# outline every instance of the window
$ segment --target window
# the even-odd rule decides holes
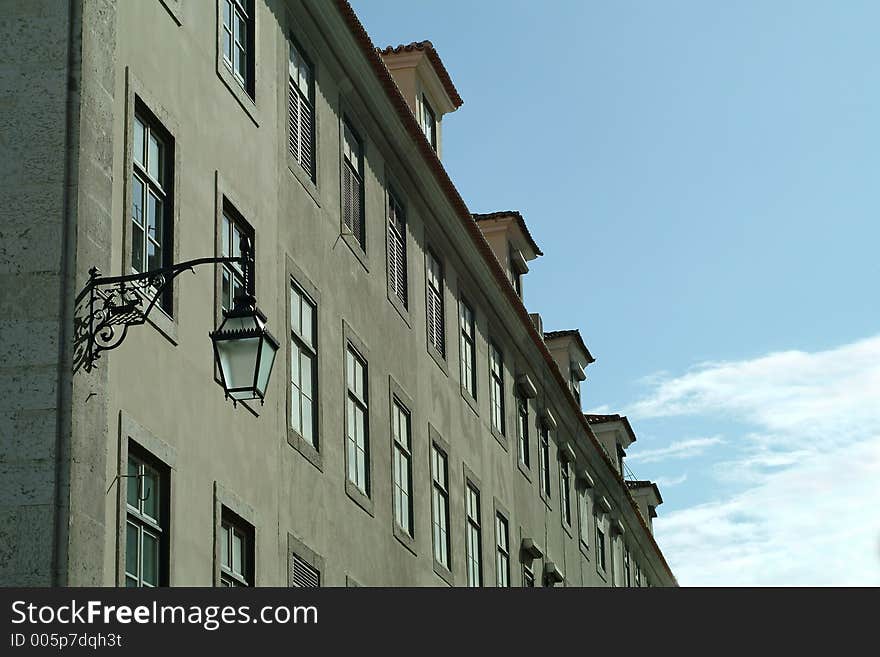
[[[409,412],[395,397],[392,408],[393,466],[393,507],[395,520],[398,526],[411,536],[413,535],[412,467],[410,417]]]
[[[290,289],[291,335],[290,341],[291,349],[291,409],[290,426],[307,442],[314,448],[318,449],[317,430],[316,396],[317,388],[317,353],[316,306],[314,301],[293,281]]]
[[[142,109],[136,109],[133,126],[132,153],[132,167],[131,260],[130,265],[133,273],[141,273],[162,268],[171,264],[172,250],[172,224],[173,142],[165,130]],[[170,284],[160,300],[161,307],[167,312],[171,312]]]
[[[510,587],[510,557],[508,520],[500,513],[496,513],[496,585],[499,587]]]
[[[315,130],[314,93],[314,73],[311,64],[301,53],[297,46],[291,43],[289,50],[288,127],[289,151],[294,160],[299,163],[310,179],[314,181],[315,174],[314,159]]]
[[[406,308],[408,303],[407,278],[407,256],[406,219],[404,210],[393,194],[389,191],[388,198],[389,212],[388,217],[388,238],[387,242],[388,262],[388,283],[392,292]]]
[[[254,93],[253,85],[254,69],[254,25],[253,0],[220,0],[222,5],[222,13],[223,23],[221,36],[223,57],[225,63],[231,70],[238,83],[253,97]]]
[[[449,513],[448,468],[448,457],[437,445],[432,443],[431,455],[432,485],[432,515],[434,560],[447,569],[451,569],[450,558]]]
[[[432,252],[428,251],[426,257],[427,303],[427,320],[428,342],[439,353],[441,357],[445,358],[445,321],[443,295],[443,272],[439,262]]]
[[[580,493],[579,516],[579,539],[584,546],[589,546],[589,520],[590,516],[589,505],[589,493],[585,487]]]
[[[517,413],[518,453],[520,462],[527,468],[530,468],[529,426],[529,413],[528,400],[524,395],[517,397]]]
[[[362,249],[365,249],[365,228],[363,202],[363,163],[362,144],[359,138],[346,120],[343,124],[343,220],[346,229],[350,231]]]
[[[127,465],[126,487],[125,582],[127,587],[154,587],[167,585],[167,552],[168,538],[167,471],[151,460],[130,447]]]
[[[606,569],[606,552],[605,535],[603,531],[601,522],[597,517],[596,526],[596,543],[597,565],[604,572]]]
[[[480,507],[480,494],[474,485],[468,482],[466,488],[466,545],[467,579],[468,587],[482,587],[481,542]]]
[[[564,524],[570,527],[572,519],[571,516],[570,491],[570,481],[571,477],[570,464],[568,460],[564,458],[560,461],[560,477],[561,497],[560,497],[562,517]]]
[[[518,296],[522,299],[522,275],[518,270],[516,262],[514,249],[512,247],[509,249],[508,264],[508,276]]]
[[[636,561],[635,566],[635,587],[642,587],[641,570],[640,565]]]
[[[551,488],[549,430],[546,425],[542,425],[539,432],[540,455],[540,474],[539,472],[540,480],[541,492],[545,497],[549,498]]]
[[[572,392],[576,400],[580,403],[581,399],[580,390],[580,380],[577,375],[576,365],[572,364],[570,372],[570,384]]]
[[[295,553],[292,555],[291,570],[291,582],[293,587],[315,588],[320,587],[321,575],[320,570],[314,567],[301,557]]]
[[[491,421],[492,428],[504,436],[505,431],[504,410],[504,385],[503,362],[502,355],[496,344],[490,344],[489,350],[490,358],[490,399]]]
[[[460,342],[461,376],[462,385],[471,397],[476,398],[476,377],[475,354],[475,323],[473,311],[463,300],[460,304],[460,319],[461,331]]]
[[[535,579],[534,572],[531,565],[523,564],[522,571],[522,586],[528,588],[535,587]]]
[[[346,353],[347,409],[347,438],[348,478],[364,495],[369,495],[368,467],[369,451],[368,423],[367,368],[366,364],[350,344]]]
[[[629,552],[628,546],[625,543],[623,546],[623,556],[624,578],[625,586],[628,587],[632,586],[631,575],[630,550]]]
[[[437,127],[436,116],[426,98],[423,94],[421,106],[422,110],[421,123],[422,130],[433,149],[437,151]]]
[[[238,214],[227,204],[224,208],[221,230],[221,257],[241,257],[240,245],[242,236],[249,236],[253,250],[252,231]],[[245,290],[244,274],[241,263],[223,263],[221,275],[221,309],[228,310],[232,308],[237,297],[243,293],[253,294],[254,288],[254,280],[249,281],[249,289]]]
[[[253,586],[254,562],[254,535],[253,528],[236,516],[224,508],[222,512],[221,529],[221,549],[220,580],[221,586],[234,587],[242,587]]]

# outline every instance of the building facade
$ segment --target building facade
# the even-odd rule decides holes
[[[431,42],[376,50],[346,0],[142,0],[36,0],[15,4],[3,27],[2,124],[1,363],[0,583],[8,585],[507,586],[672,586],[676,581],[650,531],[660,493],[651,482],[625,482],[622,451],[636,438],[625,418],[582,414],[581,383],[592,356],[577,331],[546,332],[523,304],[524,276],[541,252],[518,211],[471,214],[440,163],[445,119],[463,102]],[[108,276],[141,272],[200,257],[235,255],[242,234],[254,243],[255,274],[248,282],[235,264],[202,266],[171,281],[144,325],[131,328],[120,347],[104,353],[90,372],[83,365],[84,303],[77,296],[95,266]],[[264,404],[226,401],[207,335],[243,288],[252,290],[281,344]]]

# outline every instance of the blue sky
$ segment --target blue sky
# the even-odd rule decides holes
[[[681,584],[880,584],[880,257],[880,70],[879,3],[868,1],[558,1],[550,2],[354,0],[353,5],[377,46],[431,38],[465,101],[464,106],[444,120],[444,163],[472,212],[521,209],[546,257],[534,262],[526,283],[526,304],[550,329],[579,328],[597,360],[587,373],[585,409],[628,413],[640,440],[630,450],[630,466],[640,478],[660,479],[665,500],[655,530]]]

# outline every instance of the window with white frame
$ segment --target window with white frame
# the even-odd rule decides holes
[[[517,408],[518,455],[519,460],[526,468],[530,467],[529,423],[529,409],[528,398],[523,395],[519,395],[516,400]]]
[[[451,569],[449,526],[449,515],[448,460],[447,454],[434,443],[431,445],[432,500],[432,515],[434,560],[447,569]]]
[[[366,246],[365,238],[366,236],[363,201],[363,161],[362,142],[348,121],[343,121],[343,179],[342,183],[343,205],[343,221],[345,226],[355,238],[362,249]]]
[[[347,412],[347,441],[348,480],[365,495],[369,495],[369,445],[367,375],[367,364],[353,346],[349,345],[346,352]]]
[[[167,585],[167,551],[168,531],[166,474],[158,463],[130,447],[127,463],[126,482],[125,583],[127,587],[154,587]]]
[[[253,528],[223,507],[222,514],[220,540],[220,580],[221,586],[234,587],[244,587],[253,586],[254,560]]]
[[[132,148],[132,168],[131,255],[130,265],[132,273],[141,273],[162,268],[170,264],[172,255],[173,141],[163,127],[137,101],[133,125]],[[171,311],[170,285],[160,300],[161,307],[167,312]]]
[[[584,546],[588,547],[590,534],[589,527],[590,520],[589,493],[585,486],[580,492],[579,501],[579,539]]]
[[[318,446],[316,405],[317,401],[317,310],[315,302],[292,280],[290,294],[291,332],[290,344],[291,348],[291,407],[290,426],[309,444],[317,450]]]
[[[496,586],[501,587],[510,587],[510,558],[509,535],[509,528],[507,519],[500,512],[496,514]]]
[[[253,97],[254,59],[254,5],[253,0],[220,0],[222,7],[222,26],[221,43],[224,62],[240,85]]]
[[[624,582],[626,587],[632,587],[631,571],[630,552],[628,547],[625,542],[621,542],[623,543],[623,558],[624,578]]]
[[[443,296],[443,273],[441,265],[434,254],[428,249],[426,256],[427,306],[427,320],[428,342],[438,353],[441,357],[445,358],[445,314]]]
[[[437,126],[436,115],[424,94],[423,93],[421,103],[421,125],[423,133],[434,150],[437,151]]]
[[[388,268],[388,281],[391,291],[406,309],[408,303],[407,274],[407,235],[405,211],[393,193],[388,191],[388,227],[387,246]]]
[[[490,369],[490,401],[491,423],[492,428],[504,436],[505,430],[504,385],[503,358],[499,348],[494,343],[490,343],[489,349]]]
[[[565,457],[560,460],[560,500],[562,519],[565,524],[570,527],[572,522],[571,511],[570,489],[571,481],[571,466],[569,462]]]
[[[242,236],[247,236],[251,241],[251,246],[253,250],[252,232],[242,219],[228,203],[224,203],[221,231],[221,256],[240,258],[241,254],[240,247]],[[221,273],[221,308],[229,311],[234,305],[236,298],[243,293],[253,294],[255,281],[249,280],[249,289],[245,290],[245,283],[244,272],[240,262],[223,263]]]
[[[408,536],[413,536],[412,466],[410,414],[408,409],[395,397],[392,406],[393,470],[393,507],[395,522]]]
[[[473,310],[463,299],[460,303],[460,339],[461,383],[465,390],[472,398],[476,399],[476,389],[475,320]]]
[[[479,491],[471,482],[467,482],[465,493],[466,511],[466,547],[467,583],[469,587],[482,587],[481,538],[481,528],[480,495]]]
[[[606,546],[605,533],[603,530],[602,522],[597,516],[596,521],[596,553],[597,565],[604,573],[606,570]]]
[[[289,48],[288,126],[288,146],[290,154],[300,165],[312,181],[315,177],[314,158],[315,136],[314,85],[314,72],[311,63],[302,53],[298,45],[291,42]]]
[[[539,447],[540,451],[539,458],[539,466],[540,470],[539,475],[541,492],[545,497],[549,498],[551,489],[550,449],[550,442],[549,429],[546,425],[542,423],[539,432]]]

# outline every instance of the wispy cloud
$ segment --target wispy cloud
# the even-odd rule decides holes
[[[680,376],[654,377],[649,394],[628,408],[630,417],[693,417],[723,425],[727,419],[748,429],[744,436],[729,436],[723,459],[711,463],[711,474],[724,481],[726,494],[716,500],[660,516],[655,523],[658,538],[681,583],[702,585],[836,585],[880,584],[880,369],[880,335],[825,351],[786,351],[741,361],[702,363]],[[680,454],[682,442],[640,453],[643,460],[655,453]]]
[[[662,476],[654,478],[654,481],[659,487],[664,488],[673,487],[685,482],[687,479],[687,473],[684,473],[676,477],[668,477]]]
[[[639,462],[648,463],[657,462],[669,459],[685,459],[703,454],[710,447],[724,443],[723,439],[719,436],[691,439],[674,442],[665,447],[638,451],[634,451],[626,457],[629,462]]]

